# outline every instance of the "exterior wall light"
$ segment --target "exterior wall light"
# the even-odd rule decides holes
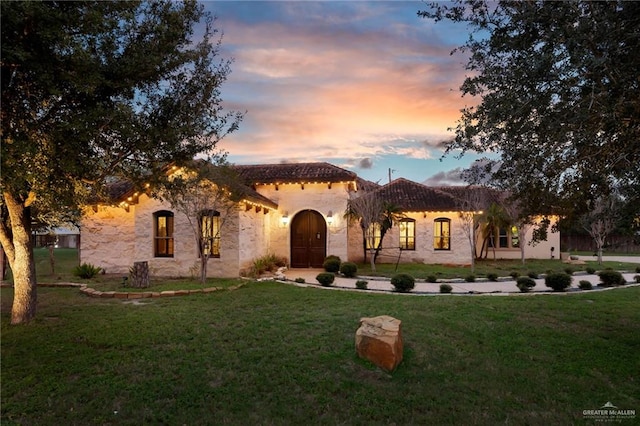
[[[330,226],[333,222],[333,218],[332,211],[329,211],[327,215],[326,221]]]
[[[287,225],[289,222],[288,212],[287,212],[282,216],[281,220],[283,225]]]

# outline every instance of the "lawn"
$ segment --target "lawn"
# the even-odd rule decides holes
[[[609,401],[621,409],[640,410],[640,287],[571,295],[523,296],[427,297],[335,291],[268,282],[250,283],[237,290],[170,298],[146,299],[139,304],[85,297],[76,289],[40,288],[37,320],[27,326],[9,326],[12,288],[1,289],[2,370],[1,425],[186,424],[292,425],[323,424],[541,425],[558,424],[593,424],[583,418],[583,410],[598,409]],[[354,335],[360,317],[389,314],[403,321],[404,360],[392,375],[383,372],[355,356]]]

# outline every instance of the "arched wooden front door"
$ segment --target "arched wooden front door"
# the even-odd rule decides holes
[[[295,268],[322,267],[326,254],[326,242],[327,230],[326,223],[323,216],[315,210],[304,210],[295,215],[291,223],[291,266]]]

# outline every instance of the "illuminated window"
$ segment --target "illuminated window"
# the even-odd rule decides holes
[[[415,250],[415,220],[411,219],[402,219],[399,224],[400,234],[400,248],[404,250]]]
[[[370,225],[365,234],[366,246],[367,249],[373,249],[377,248],[380,243],[381,237],[381,231],[380,224],[374,223]]]
[[[498,243],[495,248],[509,249],[510,248],[519,248],[520,244],[518,230],[517,226],[512,226],[509,228],[501,228],[497,231],[495,235],[491,235],[489,239],[488,244],[490,248],[494,248],[494,241],[497,241]]]
[[[204,211],[201,216],[201,229],[202,233],[201,238],[203,254],[210,257],[220,257],[220,213],[216,211]]]
[[[520,247],[519,234],[518,229],[516,226],[512,226],[511,229],[511,246],[512,248],[516,248]]]
[[[174,253],[174,214],[169,211],[158,211],[153,214],[154,220],[154,257],[173,257]]]
[[[434,250],[450,250],[450,219],[443,218],[439,218],[434,220]]]

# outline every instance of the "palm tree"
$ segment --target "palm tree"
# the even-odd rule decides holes
[[[380,239],[376,248],[374,255],[374,264],[382,248],[382,243],[386,232],[392,228],[394,224],[398,223],[405,215],[400,212],[400,207],[392,203],[384,201],[383,204],[383,211],[379,221],[380,231]]]
[[[510,223],[507,216],[502,207],[496,203],[492,203],[481,217],[481,221],[485,223],[483,234],[484,239],[481,251],[481,253],[486,250],[485,255],[485,259],[488,254],[489,243],[492,248],[494,260],[496,260],[495,245],[496,247],[495,235],[499,232],[500,228],[508,227]]]

